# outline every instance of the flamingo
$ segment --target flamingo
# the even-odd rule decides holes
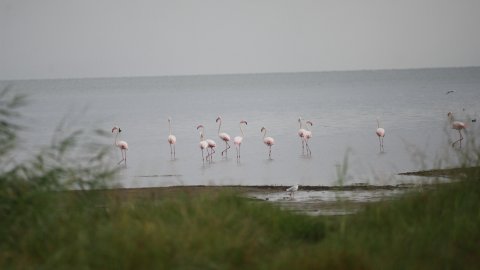
[[[295,197],[294,196],[294,193],[298,190],[299,186],[300,185],[296,184],[286,189],[287,193],[288,191],[291,198]]]
[[[215,152],[214,147],[215,149],[216,145],[215,141],[214,141],[210,139],[206,139],[205,141],[208,145],[207,151],[207,155],[205,159],[208,160],[210,157],[210,161],[212,161],[213,155]],[[205,129],[203,125],[200,125],[196,127],[198,128],[197,129],[203,128],[202,129],[201,133],[202,137],[203,139],[205,134]],[[212,150],[211,151],[209,154],[208,149]],[[203,151],[202,152],[203,154]]]
[[[121,160],[117,163],[120,164],[123,160],[125,165],[126,166],[127,161],[126,152],[128,149],[128,145],[126,141],[118,140],[118,136],[121,131],[122,131],[118,126],[114,126],[112,129],[112,133],[116,133],[114,145],[120,149],[122,156],[122,160]]]
[[[379,119],[377,117],[377,126],[376,135],[378,136],[379,140],[380,148],[380,152],[383,152],[384,150],[383,139],[385,135],[385,129],[380,127]]]
[[[171,119],[172,118],[168,118],[169,128],[169,132],[168,141],[170,145],[171,153],[171,157],[173,152],[173,159],[175,159],[175,150],[176,138],[173,134],[172,136]]]
[[[458,141],[461,149],[461,143],[463,139],[463,137],[461,131],[467,127],[466,124],[460,121],[455,121],[454,118],[453,113],[449,111],[447,115],[452,126],[452,129],[454,129],[458,131],[460,136],[460,138],[456,141],[452,143],[452,148]]]
[[[298,120],[298,121],[300,125],[300,129],[298,130],[298,134],[301,139],[302,145],[302,153],[304,153],[304,151],[305,145],[304,147],[305,141],[305,134],[306,130],[303,128],[302,127],[302,120],[303,120],[300,116]]]
[[[307,151],[307,155],[311,155],[311,151],[308,144],[309,139],[312,138],[313,134],[312,133],[308,128],[308,125],[313,126],[313,123],[310,121],[306,121],[306,130],[304,134],[305,146],[306,144]]]
[[[271,149],[272,145],[276,144],[275,143],[273,138],[271,137],[266,137],[266,133],[267,131],[265,127],[262,127],[261,130],[261,132],[264,132],[263,140],[264,144],[268,146],[269,148],[269,157],[271,160]]]
[[[242,127],[242,123],[243,124],[247,125],[247,122],[245,120],[241,120],[239,125],[242,136],[236,136],[234,139],[234,144],[236,145],[237,155],[237,160],[240,159],[240,147],[244,137],[245,137]]]
[[[197,130],[201,128],[203,129],[200,131],[200,141],[199,146],[202,152],[202,159],[203,163],[205,161],[204,154],[204,150],[207,149],[207,154],[208,152],[208,144],[206,140],[204,139],[203,128],[204,129],[203,125],[198,125],[197,128]]]
[[[226,146],[225,151],[224,149],[221,153],[223,157],[223,153],[225,152],[225,156],[227,156],[227,151],[230,147],[231,146],[227,143],[230,141],[230,137],[227,133],[221,132],[223,133],[220,133],[221,123],[222,125],[222,120],[220,116],[218,116],[216,120],[217,123],[219,123],[218,132],[218,136],[225,142]]]
[[[210,148],[210,150],[211,150],[209,155],[207,155],[207,158],[210,157],[210,161],[213,161],[213,155],[215,152],[214,148],[216,147],[216,142],[211,139],[207,139],[206,141],[208,144],[208,148]]]

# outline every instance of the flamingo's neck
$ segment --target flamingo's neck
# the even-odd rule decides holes
[[[220,132],[222,121],[223,120],[219,119],[219,125],[218,130],[218,134],[220,134]]]
[[[240,123],[240,126],[239,124],[242,136],[243,137],[245,137],[244,132],[242,127],[242,123]]]
[[[265,139],[266,135],[266,129],[263,130],[264,134],[263,139]]]
[[[377,128],[380,128],[379,119],[377,117]]]
[[[115,138],[114,145],[118,146],[118,137],[119,133],[117,131]]]
[[[169,135],[173,134],[172,133],[171,125],[171,121],[169,119],[168,123],[169,121]]]

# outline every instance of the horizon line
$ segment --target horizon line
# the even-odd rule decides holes
[[[241,76],[264,75],[291,74],[323,73],[362,72],[371,72],[394,71],[407,71],[424,70],[447,69],[465,69],[480,68],[480,64],[479,66],[454,66],[432,67],[399,68],[357,69],[333,70],[303,71],[292,71],[270,72],[263,72],[251,73],[247,72],[243,73],[200,73],[184,74],[162,75],[143,75],[121,76],[97,76],[88,77],[90,76],[82,77],[63,77],[41,78],[15,79],[0,79],[0,82],[2,82],[31,81],[58,80],[93,80],[116,79],[125,79],[129,78],[133,79],[144,78],[178,77],[191,77],[224,76]]]

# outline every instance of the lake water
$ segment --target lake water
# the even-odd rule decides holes
[[[121,138],[129,143],[127,168],[120,167],[118,183],[125,187],[139,187],[185,185],[288,185],[296,183],[303,185],[339,185],[338,169],[347,166],[344,184],[363,183],[382,185],[417,180],[395,176],[402,172],[458,165],[457,156],[468,149],[478,148],[473,141],[465,147],[467,139],[478,138],[479,132],[478,124],[469,120],[480,116],[480,68],[453,68],[391,71],[372,71],[200,76],[12,81],[1,81],[0,86],[12,85],[15,92],[28,94],[29,104],[22,109],[23,123],[28,128],[21,133],[23,148],[33,149],[49,143],[54,130],[63,119],[76,129],[89,129],[100,128],[109,133],[115,124],[122,129]],[[247,120],[240,163],[236,161],[233,143],[226,159],[219,156],[224,144],[217,136],[217,115],[223,118],[222,131],[233,137],[240,134],[239,120]],[[203,163],[199,146],[198,123],[206,126],[206,136],[217,141],[217,150],[212,163]],[[450,110],[456,118],[468,122],[469,126],[462,149],[452,148],[449,143],[459,134],[448,127],[447,114]],[[312,121],[311,158],[302,154],[301,141],[297,134],[299,116]],[[168,141],[168,117],[172,117],[173,131],[177,138],[176,159],[172,161]],[[386,130],[384,154],[379,152],[378,138],[375,134],[377,116]],[[261,127],[266,127],[268,133],[276,142],[272,149],[272,159],[268,159],[268,150],[262,140]],[[120,152],[113,146],[114,138],[113,134],[104,144],[112,144],[112,163],[121,159]],[[450,90],[456,91],[447,95]]]

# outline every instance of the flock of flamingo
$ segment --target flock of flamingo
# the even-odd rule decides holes
[[[215,141],[211,139],[205,139],[205,127],[201,124],[196,127],[200,134],[200,140],[199,145],[202,155],[202,161],[212,162],[216,146],[217,146]],[[311,155],[311,151],[308,143],[313,135],[308,126],[312,127],[313,123],[300,117],[298,121],[300,128],[298,131],[298,136],[300,137],[302,145],[302,152]],[[126,166],[128,145],[126,141],[120,140],[117,138],[122,130],[117,126],[112,127],[112,133],[116,133],[114,145],[120,149],[122,157],[118,164],[124,163]],[[452,143],[453,148],[458,142],[461,148],[463,137],[461,131],[467,127],[465,123],[454,119],[453,113],[449,112],[447,116],[452,128],[459,132],[459,139]],[[222,157],[227,155],[227,151],[231,148],[230,144],[231,138],[227,133],[221,131],[222,119],[219,115],[216,120],[218,124],[218,135],[221,140],[225,142],[225,148],[221,153]],[[242,126],[247,125],[247,121],[241,120],[239,125],[241,136],[236,136],[233,140],[236,150],[236,157],[238,162],[240,160],[241,150],[240,152],[242,141],[245,136]],[[169,135],[167,139],[170,146],[170,153],[172,158],[175,159],[176,154],[175,150],[176,140],[176,136],[172,134],[171,118],[168,118],[169,130]],[[261,131],[263,134],[263,142],[268,148],[269,159],[271,159],[272,151],[272,147],[275,143],[275,140],[271,137],[266,137],[267,129],[262,126]],[[379,140],[380,153],[384,151],[384,145],[383,140],[385,136],[385,129],[381,127],[379,119],[377,117],[377,125],[376,134]],[[207,155],[203,154],[206,150]]]
[[[212,162],[215,151],[216,145],[215,141],[211,139],[205,139],[205,127],[201,124],[196,127],[200,134],[200,140],[199,145],[202,155],[202,161]],[[298,120],[300,127],[298,131],[298,136],[300,137],[302,145],[302,152],[311,155],[311,151],[308,143],[313,135],[308,126],[312,127],[314,122],[306,121],[300,117]],[[115,140],[115,146],[119,148],[121,152],[122,158],[117,164],[121,164],[123,161],[126,167],[128,145],[126,141],[120,140],[117,138],[122,130],[117,126],[112,127],[112,133],[116,133]],[[452,148],[459,142],[460,148],[463,138],[461,131],[467,127],[465,123],[454,119],[453,113],[449,112],[447,115],[451,128],[459,132],[459,139],[452,143]],[[218,135],[221,140],[225,142],[225,148],[221,153],[222,157],[227,155],[227,152],[231,147],[229,143],[232,138],[226,133],[221,131],[222,119],[219,115],[216,120],[218,124]],[[241,136],[236,136],[233,140],[236,150],[236,156],[238,162],[241,154],[240,149],[243,139],[245,136],[242,126],[247,125],[247,121],[241,120],[239,125]],[[171,118],[168,118],[169,130],[169,135],[167,139],[170,146],[170,153],[172,158],[175,159],[176,153],[175,149],[176,141],[176,136],[172,134]],[[384,145],[383,140],[385,136],[385,129],[381,127],[379,119],[377,117],[377,125],[376,134],[379,140],[380,153],[384,151]],[[263,134],[263,142],[268,147],[269,155],[269,159],[271,159],[272,146],[275,144],[275,140],[271,137],[266,136],[267,131],[265,127],[261,127],[261,131]],[[295,192],[299,189],[299,185],[296,184],[286,189],[292,199]],[[203,154],[206,150],[207,155]]]

